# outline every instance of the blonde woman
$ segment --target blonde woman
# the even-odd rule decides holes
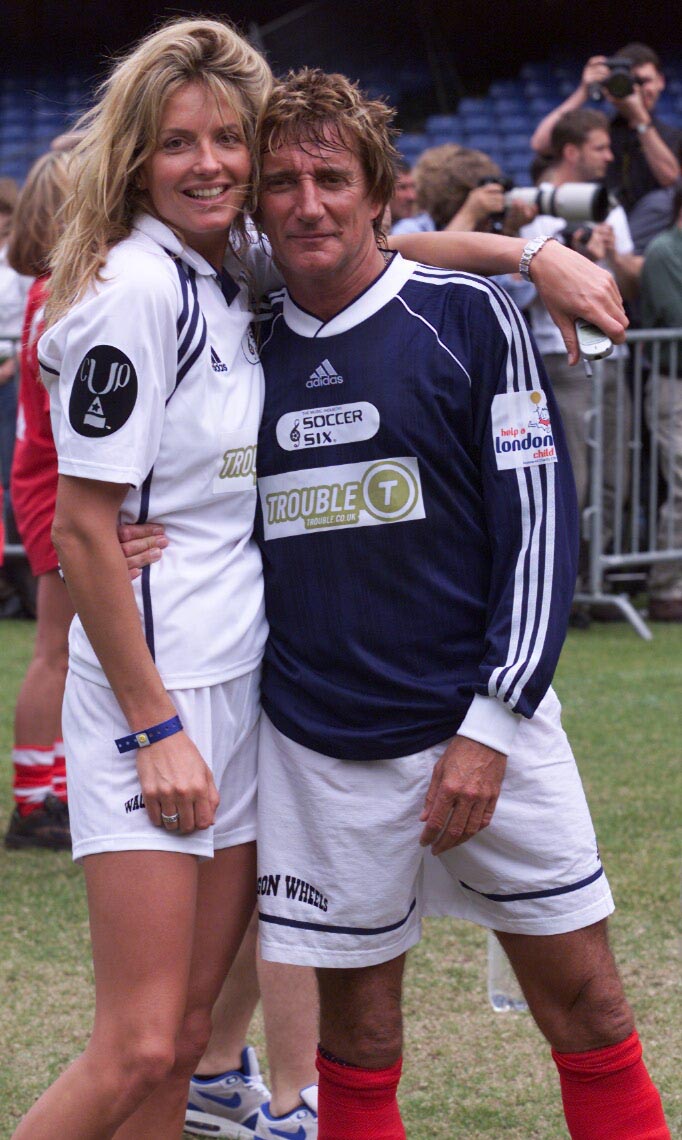
[[[255,493],[255,446],[262,401],[262,373],[249,328],[249,306],[238,252],[251,199],[254,138],[271,77],[264,61],[239,35],[218,20],[177,21],[148,37],[113,70],[87,123],[66,231],[56,251],[46,334],[40,342],[41,365],[50,393],[60,472],[53,537],[78,616],[72,629],[64,714],[74,857],[83,861],[90,910],[96,993],[95,1029],[84,1052],[34,1106],[16,1131],[16,1138],[180,1137],[189,1081],[208,1039],[211,1006],[243,935],[254,901],[255,798],[259,668],[265,632],[259,555],[251,538]],[[131,584],[115,531],[119,516],[126,521],[162,520],[171,542],[167,556]]]

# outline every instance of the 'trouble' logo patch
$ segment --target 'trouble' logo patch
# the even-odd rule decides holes
[[[77,370],[69,403],[69,418],[71,426],[79,435],[87,437],[104,437],[117,431],[127,422],[135,406],[138,388],[137,376],[133,364],[124,352],[110,345],[95,345],[87,352]]]

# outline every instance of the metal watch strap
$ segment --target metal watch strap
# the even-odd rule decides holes
[[[523,249],[519,264],[519,274],[527,281],[531,281],[530,272],[530,265],[533,258],[544,246],[548,241],[555,240],[552,235],[542,235],[529,240],[526,244]]]

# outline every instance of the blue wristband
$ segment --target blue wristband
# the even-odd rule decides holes
[[[165,738],[184,730],[178,714],[169,719],[140,732],[119,738],[115,740],[119,753],[123,754],[133,750],[149,746]]]

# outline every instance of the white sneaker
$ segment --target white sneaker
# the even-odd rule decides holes
[[[318,1086],[314,1084],[301,1090],[300,1095],[303,1103],[285,1116],[275,1117],[270,1114],[270,1102],[264,1103],[260,1107],[255,1128],[255,1140],[317,1140],[318,1132]]]
[[[204,1078],[195,1075],[191,1080],[184,1130],[190,1135],[225,1137],[231,1140],[254,1140],[259,1109],[262,1104],[269,1101],[270,1093],[262,1079],[256,1054],[252,1047],[246,1047],[242,1052],[242,1070],[233,1070],[216,1077]]]

